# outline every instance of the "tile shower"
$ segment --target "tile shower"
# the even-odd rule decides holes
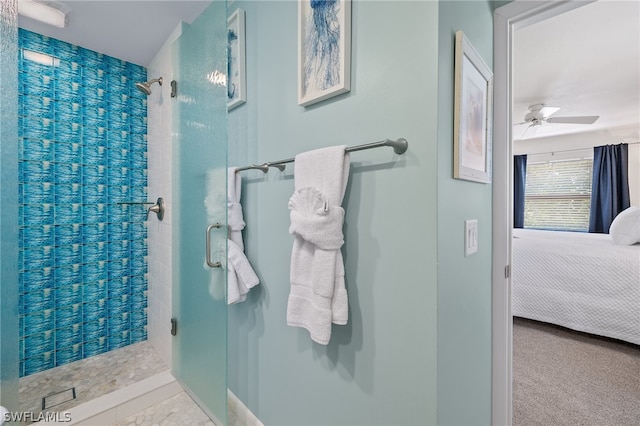
[[[138,91],[133,84],[147,80],[146,68],[21,29],[19,33],[19,219],[20,247],[19,254],[20,376],[25,376],[145,340],[147,336],[147,242],[146,211],[143,206],[118,203],[147,201],[147,105],[146,96]]]

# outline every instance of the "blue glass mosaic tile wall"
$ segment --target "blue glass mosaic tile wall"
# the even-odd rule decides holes
[[[20,238],[19,266],[20,272],[20,368],[22,377],[147,339],[147,232],[144,206],[119,204],[128,201],[147,201],[146,96],[136,89],[134,83],[146,80],[146,68],[21,29],[19,35],[19,128],[20,150],[19,164],[20,198],[19,226]]]

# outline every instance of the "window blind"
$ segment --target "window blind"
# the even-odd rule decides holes
[[[578,231],[587,231],[589,224],[590,203],[592,179],[592,159],[581,159],[555,162],[532,164],[527,166],[525,197],[525,228]]]

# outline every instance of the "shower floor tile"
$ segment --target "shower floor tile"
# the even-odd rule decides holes
[[[157,374],[168,369],[156,352],[150,342],[145,341],[102,354],[21,378],[19,382],[20,411],[38,413],[42,411],[42,401],[44,397],[75,387],[76,399],[55,406],[52,411],[61,412],[75,406],[132,384]]]

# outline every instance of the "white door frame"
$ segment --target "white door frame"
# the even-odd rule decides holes
[[[497,426],[512,425],[512,332],[510,267],[511,263],[511,236],[513,224],[512,205],[513,160],[512,151],[512,117],[513,95],[512,91],[513,69],[513,46],[515,30],[544,20],[592,2],[596,0],[560,0],[552,1],[530,0],[516,0],[494,10],[494,105],[493,146],[493,211],[492,226],[493,230],[492,317],[492,424]]]

